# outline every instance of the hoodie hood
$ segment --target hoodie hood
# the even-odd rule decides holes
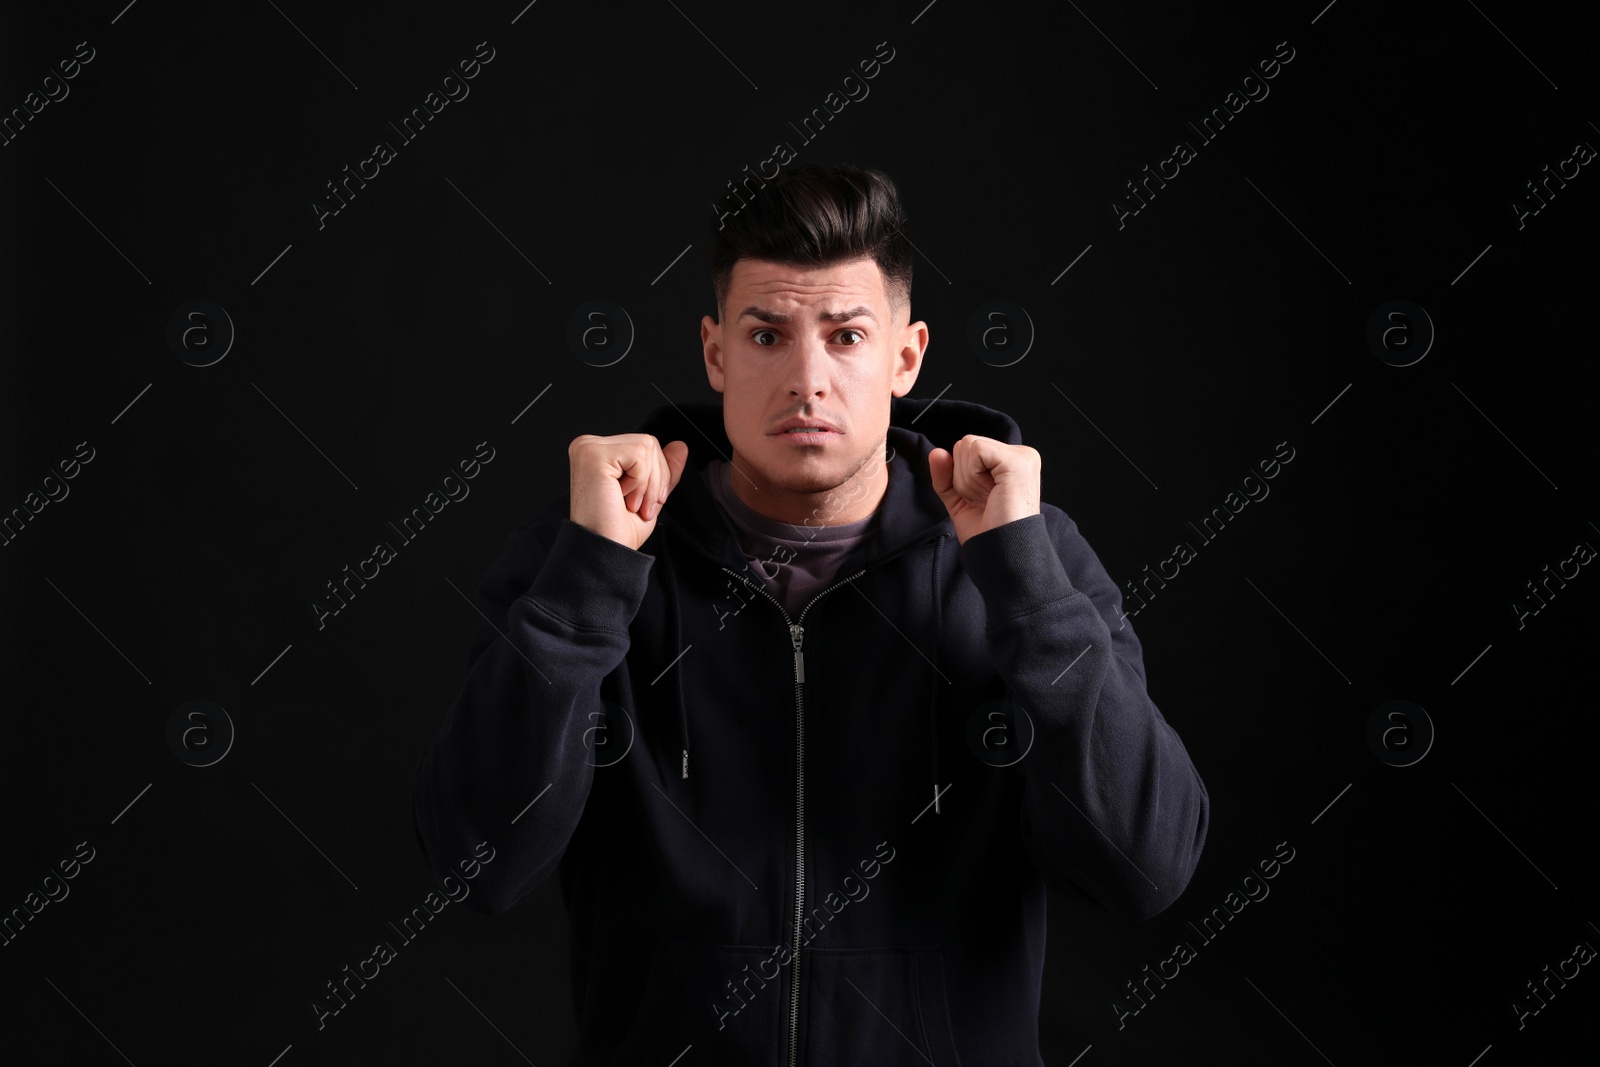
[[[947,509],[932,485],[928,456],[935,447],[952,451],[956,441],[970,433],[1013,444],[1022,442],[1018,424],[1004,412],[970,401],[892,397],[886,439],[890,461],[888,483],[877,513],[876,529],[840,562],[835,574],[847,576],[924,541],[937,540],[930,558],[933,604],[940,604],[940,571],[944,538],[955,534]],[[660,405],[645,416],[635,431],[654,435],[662,446],[681,439],[690,447],[685,469],[657,521],[656,530],[639,550],[649,552],[657,536],[671,539],[676,546],[705,555],[733,573],[748,573],[765,588],[765,579],[753,571],[702,475],[714,456],[730,462],[733,450],[726,432],[721,403],[689,402]],[[680,724],[681,778],[689,778],[690,735],[681,672],[674,672]],[[930,701],[929,722],[933,750],[932,784],[935,812],[939,804],[938,717]],[[939,649],[943,625],[937,609],[923,625],[931,628],[928,647]],[[672,598],[678,645],[683,646],[681,604]],[[674,579],[665,586],[675,590]]]
[[[892,397],[887,441],[891,454],[888,485],[881,505],[878,532],[841,563],[840,570],[861,567],[941,532],[955,535],[947,510],[932,486],[927,457],[934,448],[953,449],[955,441],[970,433],[1013,444],[1022,442],[1018,425],[1009,415],[975,402]],[[692,402],[665,404],[648,412],[635,431],[654,435],[662,445],[682,439],[690,449],[684,473],[663,510],[656,532],[677,531],[689,545],[736,570],[747,570],[747,560],[718,512],[718,506],[701,476],[712,457],[731,461],[733,450],[725,429],[722,403]],[[672,507],[681,493],[690,506]],[[905,464],[892,461],[903,456]]]

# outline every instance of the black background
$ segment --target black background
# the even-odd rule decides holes
[[[8,513],[82,440],[96,456],[0,553],[4,630],[0,907],[9,912],[81,840],[96,856],[0,953],[5,1050],[33,1063],[562,1063],[574,1042],[563,913],[554,879],[516,910],[490,919],[455,906],[320,1032],[307,1001],[433,887],[411,834],[410,774],[459,687],[475,612],[465,600],[517,524],[567,486],[566,444],[579,433],[623,433],[665,400],[710,400],[697,335],[710,310],[708,202],[783,139],[800,155],[883,167],[901,184],[918,253],[913,311],[933,337],[915,395],[975,400],[1011,413],[1043,458],[1043,497],[1070,513],[1119,583],[1154,565],[1281,440],[1296,459],[1136,617],[1153,698],[1183,738],[1212,795],[1212,830],[1194,882],[1168,913],[1135,925],[1053,897],[1040,1038],[1049,1064],[1539,1063],[1591,1055],[1600,979],[1589,965],[1520,1030],[1510,1002],[1581,940],[1600,945],[1594,868],[1593,565],[1519,626],[1512,599],[1599,532],[1592,443],[1593,247],[1600,183],[1589,164],[1520,228],[1510,199],[1582,141],[1600,146],[1591,37],[1559,11],[1485,0],[1404,9],[1358,0],[1212,5],[812,4],[774,9],[701,0],[638,4],[181,5],[113,2],[0,12],[0,106],[8,113],[85,39],[96,55],[0,154],[4,267],[0,506]],[[497,458],[381,576],[320,630],[309,602],[482,440]],[[482,40],[496,51],[470,88],[320,230],[309,204]],[[1109,202],[1284,40],[1295,58],[1121,230]],[[1111,1001],[1285,840],[1296,859],[1121,1030]],[[590,367],[564,341],[572,309],[594,298],[626,307],[638,335],[620,363]],[[1025,307],[1038,335],[1024,360],[996,368],[966,347],[968,316],[995,297]],[[221,763],[187,767],[167,745],[167,719],[192,698],[222,705],[238,733]],[[1420,363],[1392,367],[1366,343],[1368,315],[1395,298],[1425,307],[1438,336]],[[196,298],[225,307],[238,335],[220,363],[191,367],[165,341],[173,310]],[[1368,716],[1392,698],[1424,707],[1437,735],[1420,763],[1389,767],[1366,742]],[[809,145],[791,129],[885,40],[895,56]]]

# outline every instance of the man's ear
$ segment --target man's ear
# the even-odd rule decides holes
[[[723,353],[721,347],[721,326],[707,314],[702,320],[701,335],[704,359],[709,384],[714,391],[720,393],[724,392],[724,369],[722,365]]]
[[[901,347],[893,356],[894,364],[892,371],[892,396],[903,396],[910,392],[916,382],[929,340],[929,331],[926,323],[920,320],[906,326],[902,334]]]

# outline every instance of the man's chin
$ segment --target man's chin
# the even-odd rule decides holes
[[[798,448],[790,445],[785,447],[790,454],[779,456],[758,473],[757,477],[773,489],[796,494],[820,494],[835,490],[849,478],[852,472],[848,464],[840,463],[837,457],[818,455],[819,450]]]

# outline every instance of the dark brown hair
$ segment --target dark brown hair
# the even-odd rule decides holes
[[[820,267],[865,257],[873,258],[882,273],[891,308],[897,311],[909,305],[914,251],[902,232],[906,218],[893,180],[879,170],[842,163],[807,162],[790,168],[751,192],[727,195],[727,209],[712,208],[712,278],[720,322],[734,263],[743,258],[760,259],[797,267]],[[745,179],[744,188],[749,190],[753,180]]]

